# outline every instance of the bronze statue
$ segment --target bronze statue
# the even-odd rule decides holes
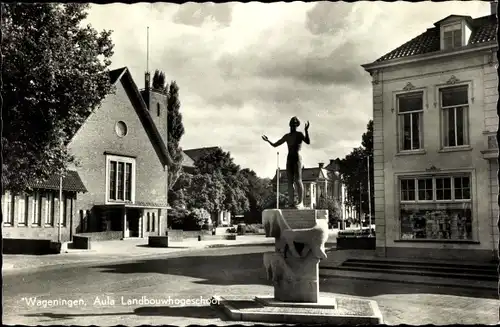
[[[301,132],[296,130],[299,125],[300,127],[300,120],[296,117],[292,117],[289,124],[290,128],[290,133],[284,135],[280,140],[275,143],[269,141],[268,137],[264,135],[262,136],[263,140],[275,147],[279,146],[286,142],[288,146],[288,151],[286,169],[287,173],[288,185],[289,205],[298,209],[303,208],[303,194],[304,190],[302,180],[302,159],[300,153],[302,142],[310,145],[309,133],[308,135],[309,121],[305,124],[305,135]],[[294,190],[297,190],[298,199],[298,203],[295,205],[294,196]]]

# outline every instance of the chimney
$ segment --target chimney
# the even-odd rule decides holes
[[[497,1],[491,1],[490,3],[491,15],[497,15],[497,11],[498,3]]]
[[[318,164],[320,169],[324,168],[324,163],[322,162]]]

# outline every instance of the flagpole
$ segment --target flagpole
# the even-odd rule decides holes
[[[279,152],[277,152],[277,185],[277,194],[276,199],[277,203],[276,204],[276,208],[279,209],[279,193],[280,175],[279,158]]]
[[[58,242],[61,243],[61,226],[63,219],[63,208],[62,187],[63,182],[62,184],[63,178],[61,173],[59,180],[59,214],[58,233]]]

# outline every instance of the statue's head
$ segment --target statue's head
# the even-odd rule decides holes
[[[289,126],[293,128],[298,128],[296,127],[300,126],[300,122],[298,118],[295,116],[293,117],[292,117],[289,123]]]

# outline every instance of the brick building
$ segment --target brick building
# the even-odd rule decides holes
[[[74,233],[98,233],[107,238],[144,237],[148,235],[161,235],[166,228],[167,192],[167,165],[170,159],[166,150],[167,126],[166,96],[159,92],[150,88],[149,73],[146,74],[146,88],[140,92],[126,67],[111,71],[109,75],[115,90],[104,98],[100,106],[92,112],[72,138],[68,146],[77,159],[79,165],[70,167],[70,171],[63,181],[63,195],[64,207],[62,241],[69,241]],[[58,218],[58,200],[59,178],[55,176],[43,184],[33,186],[35,190],[33,194],[13,196],[7,192],[2,197],[3,209],[11,220],[4,220],[3,238],[31,238],[57,240],[57,229],[54,223]]]
[[[474,19],[468,16],[451,15],[435,23],[433,27],[372,63],[363,66],[371,75],[373,83],[375,212],[376,220],[376,243],[378,255],[467,260],[489,260],[496,257],[498,242],[497,163],[498,151],[495,136],[498,127],[497,108],[498,94],[497,55],[498,47],[496,37],[497,21],[494,7],[491,15]]]

